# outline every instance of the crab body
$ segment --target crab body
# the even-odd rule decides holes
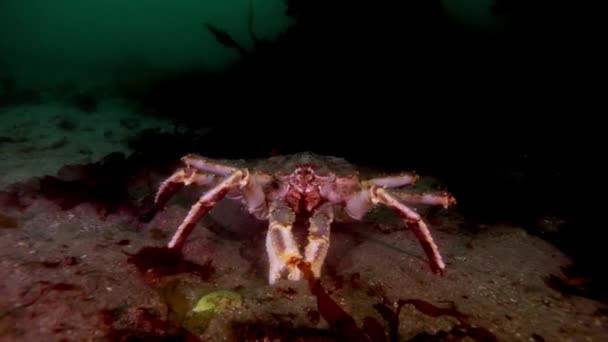
[[[440,273],[446,267],[426,225],[421,218],[408,204],[413,203],[448,206],[456,202],[449,193],[429,194],[408,194],[397,189],[415,183],[419,176],[413,173],[407,173],[391,176],[361,180],[357,169],[344,159],[305,152],[296,154],[273,157],[259,161],[250,167],[239,162],[219,163],[190,153],[181,159],[187,167],[178,170],[162,183],[156,197],[156,205],[163,209],[172,195],[186,185],[194,184],[210,187],[192,207],[189,213],[169,243],[168,248],[181,249],[185,240],[199,220],[211,210],[216,203],[224,197],[240,201],[249,213],[262,220],[268,220],[269,224],[266,239],[266,247],[269,263],[268,281],[271,285],[284,276],[293,281],[301,279],[300,263],[306,263],[316,278],[320,277],[322,267],[330,245],[331,224],[345,215],[352,219],[359,220],[373,207],[380,204],[390,207],[410,225],[421,243],[434,272]],[[296,217],[306,217],[308,221],[307,245],[303,256],[292,232]]]

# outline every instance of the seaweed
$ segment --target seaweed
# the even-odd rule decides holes
[[[202,25],[204,25],[213,35],[217,42],[226,47],[235,49],[243,55],[247,55],[247,50],[239,44],[226,32],[210,24],[206,23]]]
[[[331,329],[338,333],[338,335],[345,338],[350,341],[386,341],[383,330],[381,335],[379,335],[377,328],[381,324],[371,317],[366,317],[364,322],[366,322],[362,328],[358,327],[353,317],[348,314],[339,304],[332,299],[323,287],[320,280],[314,277],[309,265],[302,263],[299,266],[308,282],[311,293],[317,297],[317,307],[320,314],[328,323]]]
[[[408,341],[441,341],[446,335],[452,335],[460,338],[469,337],[478,342],[496,342],[497,338],[487,329],[479,327],[473,327],[469,324],[467,315],[460,312],[454,307],[442,308],[420,299],[398,299],[395,312],[384,303],[378,303],[373,306],[388,324],[389,338],[385,335],[384,327],[374,318],[368,316],[364,318],[362,327],[357,326],[355,320],[331,298],[322,285],[320,279],[315,279],[307,264],[303,263],[299,265],[308,281],[311,293],[317,297],[317,307],[320,314],[330,325],[330,330],[336,332],[338,336],[349,341],[388,341],[395,342],[399,341],[399,317],[402,307],[408,304],[412,305],[419,311],[431,317],[437,317],[447,315],[455,318],[460,322],[448,332],[441,331],[434,335],[423,332]]]

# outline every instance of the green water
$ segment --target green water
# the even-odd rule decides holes
[[[247,17],[250,4],[254,12],[254,30],[258,36],[271,39],[290,25],[290,18],[285,15],[285,5],[282,0],[181,0],[169,1],[153,0],[139,1],[105,0],[35,0],[17,1],[5,0],[0,3],[0,69],[10,69],[21,86],[50,86],[68,81],[80,84],[103,81],[129,73],[145,72],[150,69],[172,69],[199,66],[210,68],[222,68],[239,58],[237,53],[218,44],[203,24],[210,23],[227,31],[244,46],[252,45],[247,30]]]

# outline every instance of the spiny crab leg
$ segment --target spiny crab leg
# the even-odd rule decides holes
[[[302,257],[299,251],[297,242],[296,242],[292,232],[292,228],[295,221],[295,214],[285,201],[280,200],[272,202],[269,215],[269,227],[266,240],[266,247],[268,255],[270,268],[269,269],[269,283],[273,284],[281,277],[281,273],[286,270],[288,271],[288,279],[296,281],[301,279],[301,271],[298,266]]]
[[[431,194],[427,193],[415,194],[396,191],[390,191],[390,194],[395,197],[401,201],[412,204],[439,205],[444,206],[442,207],[446,208],[456,203],[455,198],[450,194],[446,192],[441,193],[437,194]]]
[[[420,242],[428,258],[432,270],[436,273],[442,273],[445,267],[445,265],[437,247],[425,223],[417,213],[401,202],[395,197],[388,193],[385,188],[371,187],[370,192],[372,202],[377,203],[381,203],[393,209],[408,223],[412,223],[411,227],[414,233]]]
[[[174,249],[181,249],[185,240],[202,217],[208,213],[213,208],[215,204],[225,196],[230,189],[238,186],[242,187],[247,183],[249,176],[248,172],[241,170],[237,170],[227,177],[219,184],[202,195],[195,205],[193,205],[188,214],[172,238],[168,245],[169,248]]]
[[[403,174],[391,176],[383,177],[379,177],[366,180],[362,182],[362,185],[367,186],[371,186],[375,185],[376,186],[387,187],[391,188],[414,184],[420,177],[414,173],[403,173]]]
[[[199,170],[221,175],[226,176],[231,174],[235,172],[237,168],[230,166],[224,165],[207,160],[202,157],[195,154],[188,154],[181,158],[184,163],[190,167],[193,167]]]
[[[192,184],[204,186],[212,184],[217,181],[218,176],[198,173],[195,169],[189,168],[185,169],[181,169],[177,171],[164,181],[160,186],[155,198],[156,207],[164,209],[167,203],[171,197],[185,186]]]
[[[334,219],[334,211],[330,203],[325,203],[315,210],[315,211],[309,220],[309,227],[308,244],[305,250],[305,260],[310,266],[310,268],[315,278],[320,278],[323,264],[327,254],[330,242],[330,231],[331,225]]]

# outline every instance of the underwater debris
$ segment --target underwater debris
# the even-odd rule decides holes
[[[164,232],[158,228],[153,228],[149,230],[150,234],[150,238],[154,240],[164,240],[166,239],[168,235]]]
[[[475,342],[498,342],[496,336],[487,329],[479,327],[472,327],[468,322],[468,316],[460,312],[453,307],[447,308],[441,308],[423,300],[417,299],[410,299],[406,300],[400,299],[397,304],[397,309],[395,313],[383,304],[378,304],[373,306],[379,311],[383,317],[389,321],[391,341],[398,341],[398,333],[397,329],[399,324],[398,315],[403,305],[412,304],[419,311],[431,317],[438,317],[444,315],[450,316],[458,319],[460,323],[456,325],[449,331],[440,331],[432,335],[426,332],[420,333],[408,341],[410,342],[435,341],[441,341],[448,340],[449,336],[460,338],[471,337]]]
[[[114,328],[113,326],[127,310],[123,307],[119,307],[114,309],[104,309],[99,311],[99,318],[106,328],[106,333],[105,338],[110,341],[150,341],[154,342],[169,341],[180,341],[189,342],[200,341],[199,338],[181,327],[175,326],[171,322],[159,319],[157,315],[146,308],[134,308],[136,320],[133,327],[125,328]]]
[[[61,118],[57,123],[57,127],[64,131],[69,132],[73,131],[78,127],[78,123],[72,118],[66,117]]]
[[[14,185],[11,192],[0,192],[0,205],[10,206],[22,209],[27,206],[19,199],[30,196],[35,197],[41,195],[57,204],[63,210],[68,210],[82,203],[90,203],[96,206],[101,217],[124,210],[136,216],[141,215],[148,209],[149,195],[153,193],[150,184],[150,167],[146,158],[138,154],[131,155],[127,158],[123,153],[116,152],[107,155],[99,161],[94,163],[69,165],[62,167],[55,176],[34,177],[28,181]]]
[[[115,243],[118,245],[121,246],[129,245],[130,244],[130,240],[126,239],[123,239]]]
[[[584,264],[580,261],[567,266],[560,267],[564,276],[559,276],[552,274],[543,279],[547,286],[567,296],[577,296],[597,300],[603,303],[608,303],[608,294],[605,290],[608,283],[608,277],[604,274],[598,275],[594,269],[589,265]]]
[[[360,274],[359,272],[356,272],[352,273],[349,279],[350,286],[351,288],[356,290],[361,288],[362,286]]]
[[[310,309],[311,310],[308,310],[306,315],[310,323],[311,323],[315,325],[319,323],[320,321],[320,315],[318,311]]]
[[[277,287],[275,290],[276,292],[280,294],[286,298],[291,299],[289,300],[293,299],[297,292],[294,288],[290,287],[282,288],[284,287]]]
[[[14,312],[28,307],[34,304],[42,297],[46,294],[53,291],[63,292],[66,291],[80,291],[84,299],[85,295],[86,295],[83,288],[77,285],[62,282],[58,283],[53,283],[46,281],[40,281],[36,283],[44,286],[38,290],[38,294],[29,300],[24,303],[17,305],[2,312],[0,312],[0,320],[10,315]],[[20,294],[22,298],[28,295],[32,288],[28,288]]]
[[[0,215],[0,228],[9,228],[11,229],[18,228],[19,224],[18,220],[15,218],[7,215],[1,214]]]
[[[5,143],[16,143],[20,142],[20,141],[13,138],[4,136],[0,136],[0,144]]]
[[[68,101],[69,104],[79,109],[84,112],[89,113],[95,112],[98,108],[98,103],[99,101],[92,92],[83,92],[72,96]]]
[[[397,305],[401,306],[407,304],[411,304],[415,306],[417,310],[427,315],[432,317],[447,316],[451,316],[457,319],[462,322],[467,322],[468,316],[458,311],[454,307],[446,308],[441,308],[423,300],[415,299],[411,299],[407,300],[399,300]]]
[[[79,257],[69,256],[59,260],[55,260],[33,261],[27,261],[20,264],[20,266],[33,266],[51,269],[54,269],[65,266],[74,266],[80,263]]]
[[[80,259],[77,257],[71,256],[67,256],[69,257],[65,257],[63,262],[65,266],[74,266],[79,264],[80,263]]]
[[[531,338],[536,342],[545,342],[545,340],[541,335],[534,333],[531,336]]]
[[[58,172],[58,176],[44,176],[39,181],[39,190],[44,196],[58,204],[62,210],[67,210],[83,202],[91,202],[97,205],[99,210],[105,215],[116,211],[121,207],[128,207],[128,182],[129,172],[132,167],[122,153],[111,153],[98,162],[90,164],[65,166]]]
[[[333,266],[335,265],[327,264],[325,273],[326,272],[327,276],[329,276],[333,283],[335,290],[341,289],[342,288],[344,284],[344,280],[343,276],[338,273],[336,267]]]
[[[67,145],[68,141],[66,137],[63,137],[51,143],[48,147],[48,149],[58,149]]]
[[[23,203],[18,192],[16,191],[0,191],[0,207],[13,208],[20,210],[22,210],[28,206]]]
[[[181,273],[193,273],[199,275],[202,280],[206,281],[214,274],[215,270],[212,264],[212,260],[208,260],[205,264],[201,265],[188,261],[184,260],[180,251],[178,251],[164,247],[144,247],[135,254],[130,254],[123,251],[124,254],[128,255],[128,262],[134,264],[141,273],[158,278]]]

